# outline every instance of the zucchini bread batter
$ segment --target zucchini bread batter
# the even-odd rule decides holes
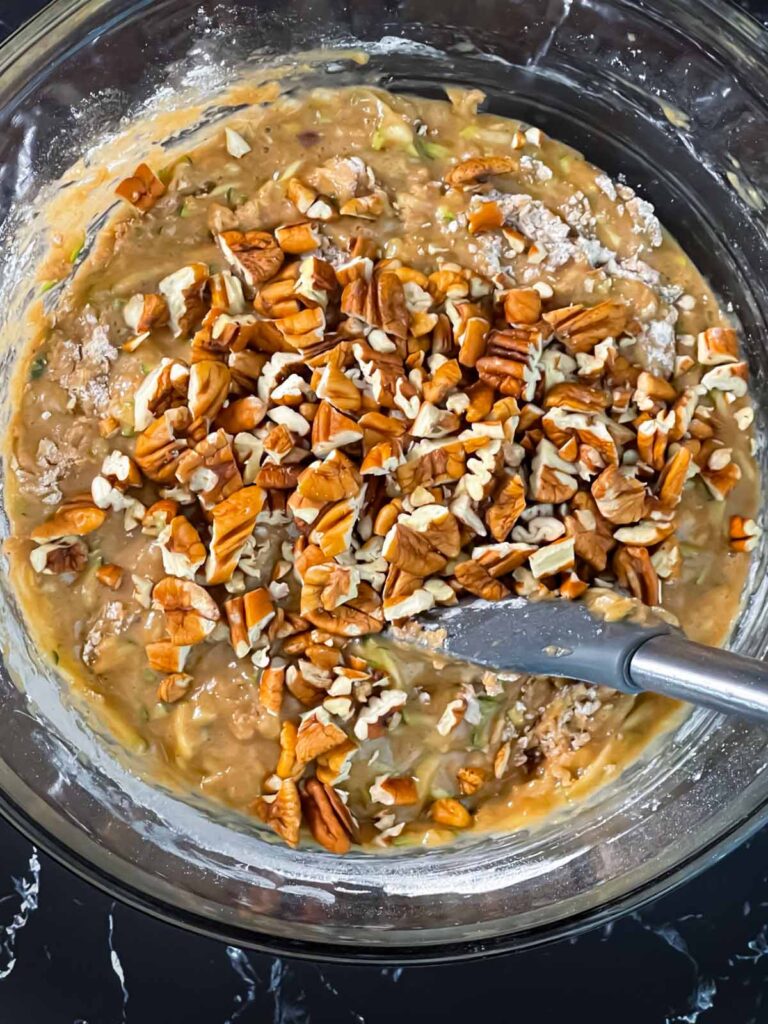
[[[637,602],[666,609],[696,641],[722,643],[734,618],[757,529],[753,520],[757,490],[746,370],[735,331],[700,274],[658,222],[651,204],[536,128],[476,111],[483,94],[450,90],[448,101],[431,101],[357,87],[284,98],[245,114],[169,167],[141,167],[116,190],[124,203],[57,302],[43,336],[25,361],[9,446],[10,553],[16,586],[33,636],[126,747],[144,753],[150,773],[251,814],[292,846],[308,838],[333,851],[442,842],[467,831],[517,827],[609,780],[680,712],[674,702],[550,678],[499,677],[465,666],[403,656],[376,638],[384,628],[464,596],[590,599],[608,616],[622,616]]]

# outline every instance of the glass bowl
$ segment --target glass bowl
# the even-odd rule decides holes
[[[482,0],[476,3],[424,0],[281,0],[219,4],[198,0],[57,0],[0,49],[0,363],[4,417],[15,358],[26,335],[25,313],[42,295],[34,276],[50,245],[89,224],[89,238],[113,203],[113,185],[144,156],[190,144],[250,98],[232,84],[279,75],[285,88],[370,81],[397,90],[438,96],[446,82],[482,87],[493,111],[525,119],[585,152],[614,177],[622,173],[656,209],[743,324],[761,436],[767,406],[768,224],[764,141],[768,132],[768,37],[758,25],[723,0]],[[454,959],[540,943],[604,921],[673,887],[721,855],[762,823],[768,808],[768,734],[759,726],[697,710],[606,789],[534,830],[479,839],[449,848],[336,857],[314,850],[293,851],[266,840],[241,817],[150,785],[107,737],[97,735],[29,643],[5,573],[0,581],[3,664],[0,680],[0,809],[41,847],[114,895],[163,918],[242,945],[313,957],[385,961]],[[768,647],[766,546],[756,552],[744,607],[731,641],[736,650],[762,657]]]

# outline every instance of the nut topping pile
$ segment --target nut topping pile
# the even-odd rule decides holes
[[[361,824],[351,812],[343,784],[362,745],[396,731],[408,714],[406,688],[366,657],[364,637],[470,594],[493,601],[508,597],[579,599],[591,587],[622,592],[649,606],[661,605],[664,587],[679,578],[682,560],[678,513],[684,491],[699,479],[712,502],[724,502],[742,475],[712,396],[727,407],[746,395],[747,373],[734,328],[714,325],[685,340],[669,372],[647,367],[634,354],[647,329],[630,302],[609,296],[563,303],[542,272],[557,244],[573,244],[566,232],[548,242],[526,230],[518,192],[505,192],[532,138],[519,130],[511,152],[452,161],[433,187],[435,219],[444,202],[457,204],[456,222],[483,251],[509,251],[527,271],[484,273],[438,254],[416,266],[385,254],[376,227],[398,210],[395,198],[365,161],[353,153],[279,178],[284,223],[253,228],[219,213],[209,235],[219,251],[217,264],[193,260],[158,278],[155,291],[131,294],[121,311],[130,334],[121,351],[138,356],[159,331],[174,339],[173,350],[150,367],[133,394],[130,439],[114,417],[102,416],[98,430],[111,446],[87,491],[64,499],[32,533],[31,565],[38,574],[80,574],[88,565],[91,542],[108,519],[159,554],[164,576],[150,579],[129,562],[100,564],[96,578],[105,593],[131,593],[131,606],[162,626],[142,652],[147,670],[156,674],[156,701],[179,708],[205,679],[205,651],[228,642],[228,659],[252,674],[277,752],[252,810],[291,846],[298,844],[302,824],[325,849],[340,855],[361,839]],[[460,830],[472,826],[475,794],[524,761],[510,729],[498,735],[489,765],[456,762],[454,789],[432,800],[424,812],[439,829]],[[385,846],[403,831],[399,810],[424,801],[416,776],[389,765],[370,787],[377,841]],[[117,190],[143,217],[167,196],[165,182],[143,163]],[[476,688],[463,684],[445,706],[436,731],[446,737],[463,721],[477,730],[483,719]],[[733,552],[751,551],[759,531],[750,516],[733,515],[728,534]],[[227,148],[234,159],[246,158],[252,143],[228,128]],[[347,247],[330,242],[330,227],[348,224]],[[589,716],[589,692],[577,714]],[[488,679],[486,701],[497,693]]]

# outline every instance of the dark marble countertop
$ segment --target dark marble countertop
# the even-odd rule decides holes
[[[445,967],[376,968],[298,962],[245,951],[174,928],[113,901],[38,851],[11,827],[0,820],[0,1021],[4,1024],[100,1024],[171,1022],[290,1024],[388,1024],[392,1021],[497,1019],[630,1024],[758,1024],[768,1017],[768,896],[768,830],[763,831],[699,877],[640,911],[578,938],[534,950]],[[42,5],[34,0],[0,0],[0,40]],[[746,5],[768,20],[768,1]]]

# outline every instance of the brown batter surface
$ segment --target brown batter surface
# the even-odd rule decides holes
[[[757,474],[751,451],[751,409],[736,334],[707,285],[643,199],[537,129],[477,112],[480,94],[456,91],[447,102],[407,99],[363,87],[282,99],[244,115],[165,169],[142,167],[118,189],[126,207],[101,234],[26,360],[10,442],[9,500],[14,578],[32,633],[69,681],[156,777],[237,807],[295,845],[303,828],[334,853],[357,843],[385,846],[445,841],[463,830],[517,827],[613,778],[680,711],[673,702],[548,678],[501,677],[395,653],[375,637],[382,627],[463,595],[583,598],[600,588],[669,610],[696,640],[719,645],[736,614],[754,535]]]

